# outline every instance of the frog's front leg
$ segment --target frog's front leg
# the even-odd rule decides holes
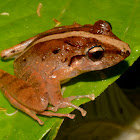
[[[83,117],[84,116],[86,115],[86,111],[83,109],[71,103],[71,101],[76,99],[83,98],[91,98],[89,99],[93,100],[95,99],[95,95],[94,94],[88,95],[84,95],[74,96],[63,98],[61,93],[60,82],[58,81],[53,80],[49,80],[47,84],[48,93],[49,97],[49,103],[54,107],[48,107],[48,111],[49,110],[56,112],[59,108],[72,107],[80,111]]]

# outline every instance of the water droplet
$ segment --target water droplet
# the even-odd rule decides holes
[[[56,75],[52,75],[51,78],[56,78]]]

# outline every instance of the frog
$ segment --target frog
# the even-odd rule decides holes
[[[64,98],[61,89],[61,85],[67,82],[71,79],[81,74],[92,71],[98,71],[113,66],[122,61],[130,55],[131,50],[128,44],[120,40],[117,36],[113,34],[111,24],[108,22],[103,20],[99,20],[92,24],[88,24],[82,25],[75,22],[71,25],[62,26],[54,28],[39,34],[24,41],[8,49],[2,51],[0,55],[2,59],[8,59],[15,58],[14,63],[14,76],[1,69],[0,70],[0,89],[8,101],[16,108],[27,114],[35,120],[41,125],[45,124],[37,115],[49,116],[66,117],[73,119],[75,116],[75,114],[65,114],[56,112],[61,108],[70,107],[75,108],[81,112],[82,116],[86,116],[86,111],[82,108],[71,103],[74,99],[87,98],[94,100],[95,96],[94,94],[73,96],[67,97]]]

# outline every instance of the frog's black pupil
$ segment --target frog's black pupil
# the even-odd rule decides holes
[[[99,59],[102,55],[102,51],[97,51],[93,53],[92,54],[92,58],[97,59]]]
[[[89,53],[88,52],[88,57],[92,60],[96,60],[101,58],[103,54],[103,51],[95,51],[97,52]]]

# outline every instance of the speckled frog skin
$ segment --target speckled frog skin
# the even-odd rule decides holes
[[[118,63],[126,58],[130,53],[130,49],[127,43],[122,41],[112,33],[111,27],[109,23],[105,21],[99,20],[94,25],[88,24],[83,26],[79,24],[75,23],[73,25],[65,26],[54,28],[31,38],[9,49],[5,50],[1,52],[1,56],[3,59],[7,59],[15,57],[14,66],[15,75],[13,76],[2,70],[0,70],[0,88],[5,96],[13,106],[21,110],[36,120],[37,120],[40,125],[43,125],[43,122],[38,118],[36,114],[48,116],[54,116],[74,118],[76,116],[73,114],[67,114],[55,113],[60,108],[69,107],[73,107],[77,109],[81,112],[82,116],[86,116],[86,111],[79,107],[71,103],[71,99],[72,100],[79,98],[89,98],[94,101],[94,94],[88,95],[74,96],[63,98],[61,92],[61,88],[60,84],[66,82],[70,79],[79,75],[83,73],[91,71],[104,69],[112,66]]]

